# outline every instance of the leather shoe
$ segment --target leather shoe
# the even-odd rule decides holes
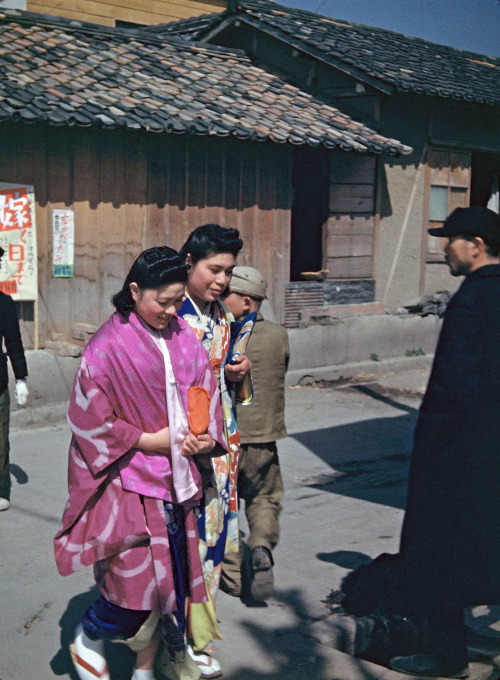
[[[413,654],[415,655],[394,657],[390,661],[390,666],[393,670],[410,675],[428,678],[436,677],[443,678],[466,678],[469,674],[468,664],[439,664],[426,653]]]
[[[272,569],[273,563],[271,554],[269,550],[262,546],[257,546],[252,551],[252,579],[250,588],[251,596],[257,600],[263,601],[272,596],[274,590],[274,586]]]

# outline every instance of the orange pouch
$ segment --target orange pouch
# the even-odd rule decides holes
[[[210,396],[208,392],[204,387],[194,386],[188,389],[188,419],[190,431],[194,434],[198,435],[206,433],[208,429],[210,420],[209,412],[210,404]]]

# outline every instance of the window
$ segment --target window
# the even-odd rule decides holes
[[[428,185],[427,212],[427,224],[429,228],[440,227],[451,212],[458,207],[467,207],[470,203],[470,178],[471,154],[467,152],[433,148],[428,151],[427,158]],[[444,261],[443,251],[445,239],[431,236],[427,234],[426,261]]]

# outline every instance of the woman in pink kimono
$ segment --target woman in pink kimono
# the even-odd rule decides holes
[[[69,497],[59,531],[54,539],[56,561],[60,573],[64,576],[91,564],[102,596],[89,608],[77,630],[70,652],[81,680],[110,679],[103,653],[105,638],[136,639],[137,660],[133,680],[153,680],[153,666],[158,640],[146,635],[146,649],[137,640],[138,631],[156,624],[172,660],[184,656],[185,601],[205,602],[206,596],[198,550],[198,535],[194,510],[202,497],[202,468],[211,469],[210,458],[226,452],[218,384],[206,353],[191,329],[176,314],[183,300],[188,271],[183,258],[168,247],[146,249],[135,261],[120,292],[112,298],[117,311],[99,329],[85,348],[75,381],[67,419],[73,434],[69,454]],[[189,428],[188,391],[194,387],[204,388],[209,410],[208,430],[196,436]]]

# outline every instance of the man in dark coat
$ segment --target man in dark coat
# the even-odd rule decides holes
[[[423,652],[405,657],[394,657],[390,667],[404,673],[428,677],[466,677],[468,673],[467,652],[463,611],[468,606],[500,603],[500,256],[500,216],[484,207],[473,206],[454,210],[442,227],[428,230],[430,234],[449,238],[444,251],[452,276],[465,276],[465,280],[448,305],[427,390],[419,414],[411,463],[407,504],[398,557],[406,606],[427,619],[427,637]]]
[[[27,403],[28,389],[26,383],[26,379],[28,372],[15,304],[10,296],[0,292],[0,511],[5,511],[10,507],[9,442],[10,402],[8,387],[8,377],[7,356],[9,357],[16,380],[15,397],[18,405],[23,406]],[[0,246],[0,259],[4,254],[4,250]],[[5,343],[6,353],[2,351]]]

